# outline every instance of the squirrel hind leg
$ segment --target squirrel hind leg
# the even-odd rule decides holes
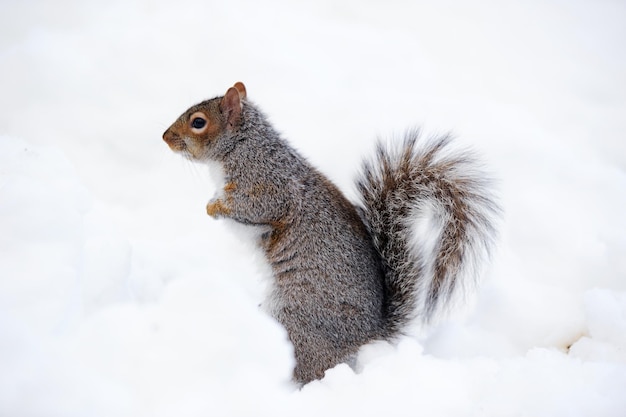
[[[350,354],[343,357],[338,356],[336,349],[319,349],[318,345],[316,349],[308,349],[310,348],[298,349],[297,346],[295,350],[296,356],[296,365],[293,372],[293,378],[295,382],[303,385],[315,380],[323,379],[326,371],[342,363],[346,363],[353,368],[356,362],[355,354]]]

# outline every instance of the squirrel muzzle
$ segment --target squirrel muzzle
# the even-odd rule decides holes
[[[180,152],[185,150],[186,146],[184,141],[179,134],[175,133],[170,127],[163,133],[163,139],[173,151]]]

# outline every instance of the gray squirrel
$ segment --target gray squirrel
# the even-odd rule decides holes
[[[193,161],[219,164],[225,176],[225,184],[219,195],[207,204],[205,211],[214,218],[229,218],[239,223],[264,227],[257,243],[271,266],[273,277],[268,303],[271,315],[284,326],[293,345],[296,362],[293,377],[300,385],[322,378],[326,370],[353,357],[361,346],[374,340],[394,340],[413,318],[427,324],[449,304],[453,295],[476,279],[481,265],[488,256],[496,233],[495,220],[499,210],[489,189],[489,182],[471,152],[451,152],[449,135],[427,140],[416,131],[410,132],[396,147],[379,144],[374,160],[365,162],[357,184],[361,199],[360,205],[351,203],[334,184],[280,137],[262,112],[247,99],[245,86],[239,81],[222,96],[202,102],[188,109],[164,133],[163,138],[172,150]],[[440,227],[430,250],[417,244],[418,220],[430,215]]]

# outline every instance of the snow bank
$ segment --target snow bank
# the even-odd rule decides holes
[[[105,5],[68,1],[60,5],[36,0],[0,3],[0,218],[0,416],[264,416],[420,414],[431,416],[622,416],[626,407],[626,222],[625,125],[626,8],[618,2],[457,2],[283,2],[109,2]],[[430,132],[454,130],[461,142],[478,148],[497,177],[505,213],[499,250],[478,294],[446,322],[392,344],[380,342],[363,348],[354,369],[341,364],[299,391],[288,383],[293,362],[284,331],[258,308],[265,285],[255,252],[221,223],[207,218],[203,207],[214,191],[205,168],[189,164],[170,152],[159,136],[189,104],[221,93],[237,79],[246,82],[250,96],[297,148],[352,196],[352,176],[362,156],[372,150],[375,135],[387,136],[421,124]]]
[[[507,280],[486,284],[475,313],[467,318],[442,324],[421,342],[407,336],[395,344],[377,343],[364,347],[355,371],[342,364],[328,372],[326,378],[297,391],[288,383],[293,362],[284,331],[256,307],[261,293],[251,290],[259,276],[250,263],[247,269],[216,269],[211,258],[218,255],[234,260],[247,254],[245,246],[220,248],[205,237],[192,236],[180,241],[130,243],[95,206],[67,159],[54,147],[33,146],[21,140],[1,137],[2,172],[0,194],[0,222],[3,233],[0,262],[2,272],[0,314],[0,409],[3,415],[205,415],[337,415],[347,413],[374,415],[413,409],[429,415],[514,415],[520,412],[534,416],[577,415],[619,415],[626,405],[621,387],[626,386],[626,293],[592,288],[578,298],[564,289]]]
[[[71,165],[58,149],[31,145],[21,140],[0,136],[0,228],[3,232],[0,255],[0,335],[0,415],[181,415],[194,415],[212,409],[245,414],[250,404],[234,400],[242,396],[260,403],[271,402],[290,378],[292,365],[291,352],[283,329],[259,311],[249,289],[241,288],[242,282],[211,268],[210,259],[199,253],[188,253],[198,240],[190,240],[184,248],[178,242],[159,243],[142,242],[131,245],[107,218],[94,209],[90,194],[80,183]]]

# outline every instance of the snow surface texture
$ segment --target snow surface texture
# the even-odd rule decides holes
[[[409,2],[397,1],[226,2],[176,1],[46,2],[0,2],[0,416],[370,416],[393,415],[455,416],[625,416],[626,409],[626,4],[616,1]],[[238,79],[246,83],[250,96],[294,145],[353,198],[352,180],[362,157],[372,152],[376,135],[389,136],[420,125],[430,132],[454,131],[462,144],[477,147],[498,179],[505,215],[499,249],[477,295],[448,321],[395,344],[377,343],[363,348],[355,370],[340,364],[322,379],[296,391],[288,382],[293,362],[284,331],[258,308],[263,292],[263,274],[250,247],[204,213],[205,204],[215,191],[206,169],[172,154],[160,138],[166,127],[191,104],[222,93]]]

